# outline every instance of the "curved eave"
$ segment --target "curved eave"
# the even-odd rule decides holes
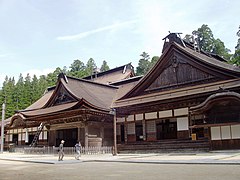
[[[24,121],[26,119],[23,114],[19,113],[16,114],[12,116],[9,124],[8,124],[10,128],[12,125],[13,125],[14,121],[19,120]]]
[[[80,107],[84,106],[89,108],[92,109],[98,110],[101,111],[108,112],[112,109],[109,108],[109,109],[96,106],[92,104],[83,98],[81,99],[83,100],[79,101],[79,103],[75,106],[80,106]]]
[[[96,106],[95,106],[84,99],[79,100],[81,101],[70,103],[64,104],[56,106],[49,107],[47,108],[34,110],[30,111],[20,112],[16,114],[12,117],[9,125],[12,126],[15,120],[19,120],[26,121],[30,119],[56,115],[60,113],[67,112],[67,111],[72,110],[82,109],[82,108],[98,112],[100,112],[105,113],[103,114],[109,113],[110,109],[103,108]]]
[[[217,102],[225,100],[235,100],[240,102],[240,94],[239,94],[235,92],[220,92],[222,93],[217,93],[212,95],[208,97],[205,101],[198,105],[190,108],[190,112],[193,114],[194,114],[206,111],[209,109]]]

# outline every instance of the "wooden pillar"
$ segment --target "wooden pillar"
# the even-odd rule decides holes
[[[56,130],[50,130],[49,135],[49,141],[48,139],[49,143],[48,141],[49,146],[58,146],[56,143]]]
[[[103,142],[104,140],[104,126],[101,126],[100,129],[100,139],[101,137]]]
[[[88,147],[88,125],[86,123],[85,128],[85,148]]]
[[[78,130],[78,143],[81,139],[81,127],[79,125]]]
[[[128,141],[128,135],[127,124],[128,123],[124,122],[124,133],[125,143],[129,142]]]
[[[146,128],[145,119],[142,120],[143,134],[143,139],[145,142],[146,138]]]
[[[117,134],[116,131],[117,133],[116,128],[116,122],[117,120],[116,111],[114,108],[114,150],[113,155],[117,155]]]

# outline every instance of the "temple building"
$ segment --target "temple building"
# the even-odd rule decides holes
[[[65,140],[67,146],[73,146],[78,140],[85,146],[95,146],[97,141],[100,146],[117,146],[119,151],[134,150],[184,149],[184,148],[213,150],[214,149],[233,149],[240,148],[240,68],[229,64],[220,56],[202,51],[196,45],[183,41],[176,33],[170,33],[165,39],[161,57],[145,76],[134,76],[133,66],[129,64],[101,73],[96,73],[91,76],[79,79],[60,74],[56,86],[48,89],[43,97],[26,109],[18,112],[10,118],[6,126],[5,143],[15,142],[19,145],[30,145],[41,124],[42,129],[39,135],[38,145],[55,146],[59,144],[61,139]]]

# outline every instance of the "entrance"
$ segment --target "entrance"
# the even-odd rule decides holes
[[[168,118],[167,120],[163,120],[159,121],[156,122],[157,134],[157,140],[170,139],[177,139],[177,122],[171,122]]]
[[[17,146],[18,144],[18,134],[13,134],[13,144],[14,142]]]
[[[124,142],[125,140],[124,126],[124,124],[121,124],[120,128],[121,126],[121,142]]]
[[[142,122],[138,123],[136,122],[135,128],[136,130],[136,141],[143,141],[143,127]]]
[[[27,145],[30,145],[31,144],[33,140],[35,135],[33,134],[29,134],[28,137],[28,142],[24,143]]]
[[[76,128],[72,129],[67,129],[57,130],[56,139],[56,146],[60,146],[58,145],[62,142],[60,141],[63,140],[65,141],[64,146],[69,147],[74,147],[77,141],[78,137],[78,129]]]

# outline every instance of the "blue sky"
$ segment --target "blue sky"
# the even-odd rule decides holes
[[[185,0],[173,0],[169,1],[163,0],[57,0],[0,0],[0,19],[1,23],[0,34],[0,83],[2,83],[5,76],[15,76],[17,80],[21,72],[24,76],[28,73],[37,75],[46,74],[57,67],[70,66],[74,59],[79,59],[85,63],[89,58],[93,58],[99,68],[103,60],[107,61],[108,65],[112,68],[131,62],[136,67],[141,54],[144,50],[152,56],[156,55],[160,56],[163,43],[162,39],[170,32],[182,32],[183,36],[190,33],[204,24],[208,24],[212,30],[215,38],[219,38],[225,43],[226,47],[234,51],[237,41],[236,33],[240,24],[238,20],[240,1],[236,0],[203,0],[199,1]]]

